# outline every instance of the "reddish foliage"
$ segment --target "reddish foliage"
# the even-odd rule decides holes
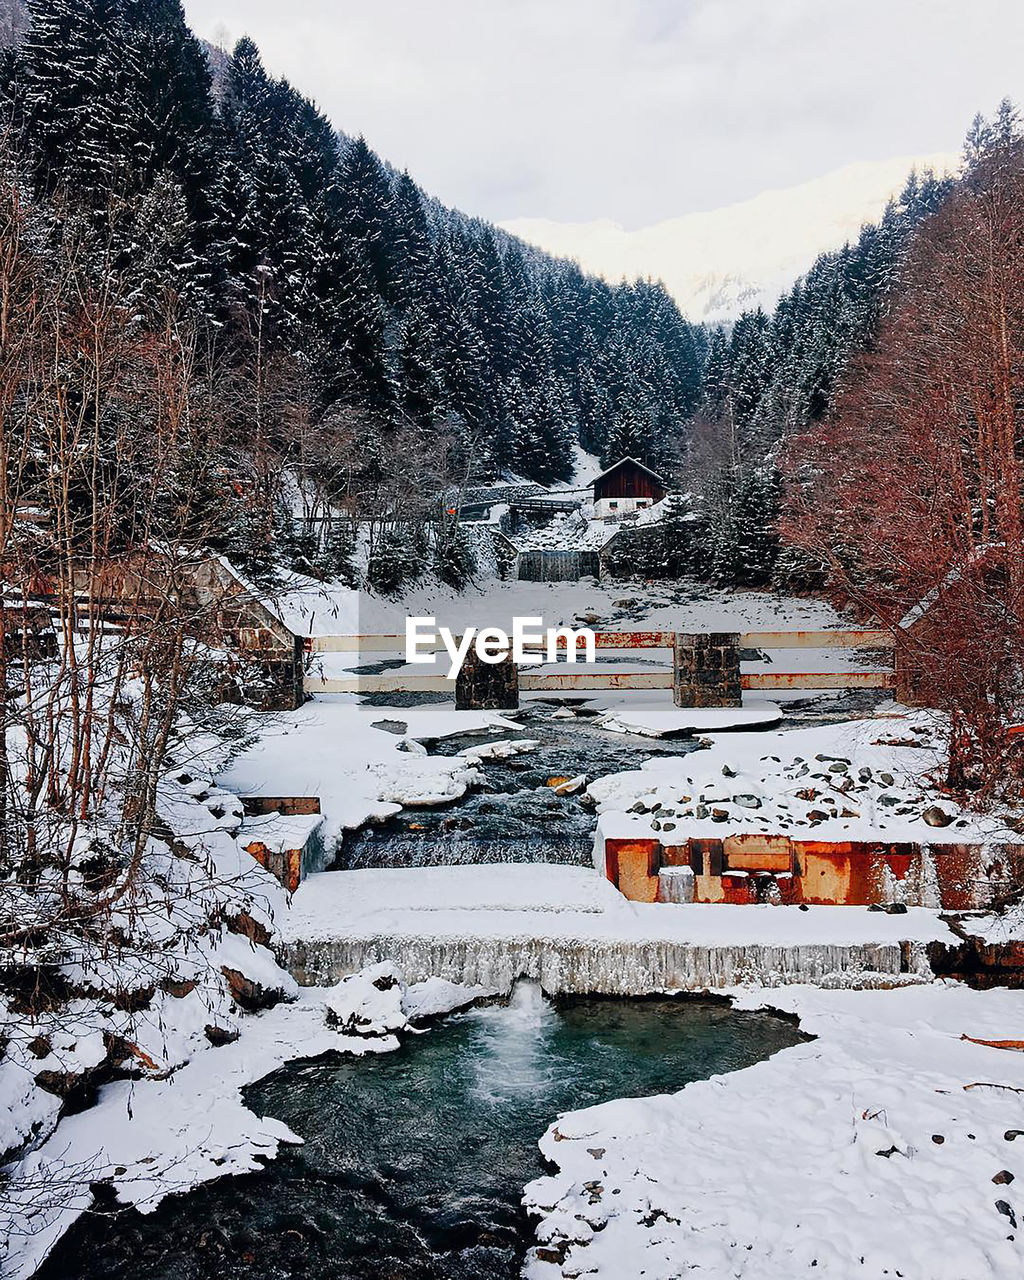
[[[930,601],[902,643],[915,669],[921,699],[950,712],[952,724],[950,783],[992,788],[1011,770],[1014,747],[1004,728],[1018,711],[1023,658],[1024,544],[1022,533],[1024,286],[1024,143],[1016,128],[995,136],[943,205],[918,231],[904,264],[903,283],[871,350],[852,365],[831,415],[812,433],[791,441],[787,466],[790,479],[783,538],[826,564],[834,591],[895,627],[914,604]]]

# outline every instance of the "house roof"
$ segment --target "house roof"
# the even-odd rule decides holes
[[[627,463],[631,463],[649,475],[663,485],[667,485],[666,479],[631,456],[620,459],[592,480],[589,487],[593,487],[597,483],[614,472]]]

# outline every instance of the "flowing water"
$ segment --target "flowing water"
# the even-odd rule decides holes
[[[388,821],[346,836],[334,867],[348,869],[502,862],[553,862],[580,865],[590,864],[595,818],[582,789],[573,795],[558,795],[549,782],[584,775],[590,781],[610,773],[637,768],[654,755],[683,755],[699,747],[693,738],[661,740],[608,732],[595,726],[585,706],[532,702],[514,714],[521,729],[452,737],[429,744],[432,753],[448,755],[488,742],[529,738],[538,742],[537,747],[520,755],[479,764],[485,781],[455,805],[438,808],[408,808]],[[393,712],[396,727],[403,724],[400,710]]]
[[[519,1203],[523,1185],[544,1172],[536,1143],[558,1113],[615,1098],[674,1091],[691,1081],[747,1066],[802,1038],[793,1025],[768,1015],[734,1011],[722,1003],[665,998],[636,1000],[582,999],[552,1005],[534,984],[519,983],[509,1005],[478,1008],[450,1018],[394,1053],[357,1059],[335,1055],[290,1063],[247,1091],[248,1106],[283,1120],[307,1142],[284,1150],[261,1174],[232,1179],[168,1200],[148,1218],[129,1212],[81,1220],[38,1273],[37,1280],[194,1280],[460,1280],[510,1280],[518,1274],[530,1233]]]

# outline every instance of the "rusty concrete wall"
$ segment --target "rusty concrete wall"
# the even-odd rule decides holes
[[[722,838],[693,838],[664,846],[654,837],[605,840],[605,875],[632,901],[656,902],[660,868],[690,866],[694,875],[694,900],[699,903],[751,903],[764,902],[870,906],[897,903],[954,911],[991,908],[1009,900],[1024,882],[1024,844],[1003,843],[986,845],[816,841],[793,839],[784,835],[741,834]]]

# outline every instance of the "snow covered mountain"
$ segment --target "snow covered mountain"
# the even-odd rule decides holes
[[[766,191],[745,201],[712,211],[693,213],[629,232],[607,218],[585,223],[561,223],[543,219],[518,219],[502,223],[505,230],[556,255],[576,258],[585,269],[611,280],[649,276],[662,279],[686,316],[693,321],[728,322],[743,310],[760,305],[768,309],[821,252],[836,248],[856,236],[863,223],[879,219],[889,198],[900,191],[911,169],[932,169],[937,173],[955,170],[959,158],[948,152],[874,162],[858,162],[788,189]]]

